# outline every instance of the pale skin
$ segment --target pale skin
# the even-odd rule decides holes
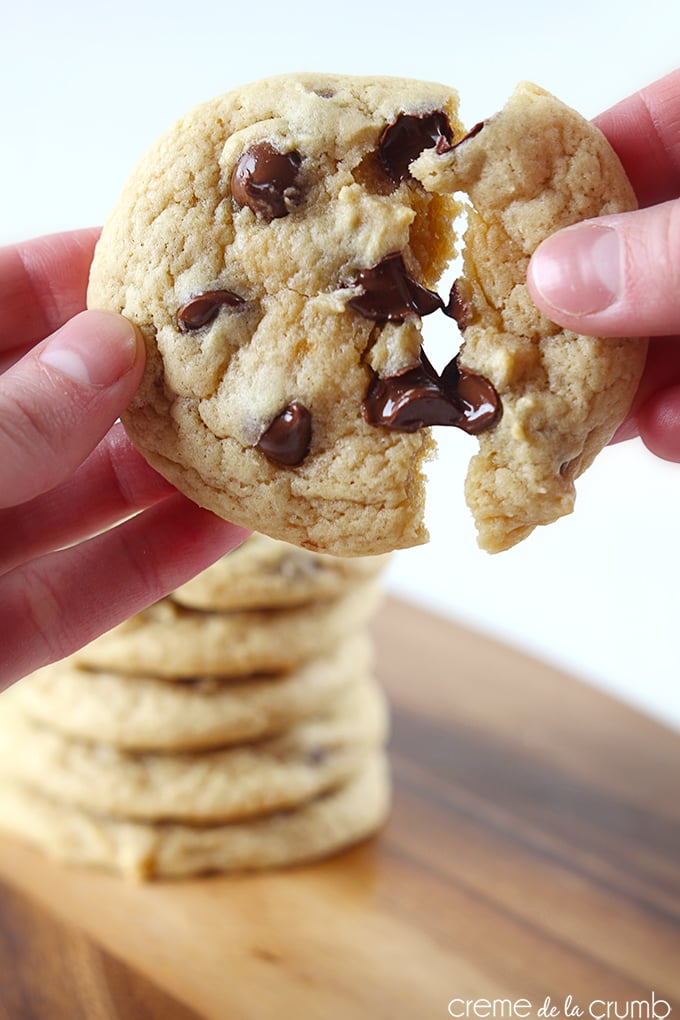
[[[132,397],[143,373],[144,351],[140,337],[125,319],[112,313],[84,311],[87,277],[98,230],[86,230],[38,239],[0,250],[0,504],[0,618],[2,625],[0,688],[42,665],[66,655],[169,592],[240,543],[248,533],[196,507],[156,474],[133,449],[117,419]],[[600,336],[652,336],[646,371],[630,415],[616,438],[638,436],[658,456],[680,462],[680,69],[607,111],[595,120],[619,154],[638,196],[641,210],[572,227],[545,241],[530,263],[528,282],[534,300],[550,318],[577,332]]]
[[[193,505],[151,469],[131,445],[117,419],[134,394],[144,368],[144,344],[128,321],[114,313],[84,311],[88,271],[98,230],[88,230],[42,238],[0,250],[0,300],[3,312],[0,328],[0,518],[0,689],[36,668],[64,656],[177,587],[241,542],[248,533]]]

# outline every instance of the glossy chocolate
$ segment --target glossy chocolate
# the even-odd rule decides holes
[[[177,321],[180,328],[183,332],[197,330],[208,324],[215,319],[223,306],[236,307],[244,303],[242,298],[229,290],[214,290],[200,293],[191,297],[177,312]]]
[[[374,376],[363,403],[364,417],[368,424],[383,426],[397,431],[414,432],[423,427],[437,424],[456,425],[461,417],[459,409],[443,390],[438,378],[424,358],[421,364],[397,375],[385,378]]]
[[[385,258],[374,266],[360,271],[350,285],[361,288],[361,293],[348,301],[348,305],[368,319],[376,321],[401,320],[410,315],[424,316],[442,308],[443,304],[439,295],[421,285],[408,273],[401,254],[397,253]]]
[[[446,315],[454,319],[461,331],[465,330],[471,318],[471,311],[469,303],[461,296],[457,281],[454,281],[451,288],[448,303],[443,309]]]
[[[378,152],[381,164],[388,176],[397,184],[409,176],[409,166],[425,149],[435,147],[439,152],[442,145],[450,147],[453,134],[446,114],[440,110],[421,115],[402,113],[389,125],[383,130],[378,143]]]
[[[501,413],[501,401],[495,389],[489,380],[484,377],[461,368],[458,364],[457,359],[453,359],[441,373],[441,382],[446,391],[455,393],[463,412],[463,424],[458,425],[470,434],[477,434],[492,427],[499,420]]]
[[[277,414],[260,438],[256,446],[268,459],[285,466],[297,466],[304,460],[309,450],[311,438],[311,414],[305,406],[298,401],[294,401]]]
[[[300,200],[302,192],[300,176],[301,156],[295,151],[282,153],[269,142],[263,141],[252,146],[241,155],[233,171],[231,181],[231,193],[236,204],[241,207],[247,206],[257,215],[268,221],[286,216]]]
[[[485,121],[480,121],[473,126],[463,137],[457,140],[454,146],[455,147],[462,144],[468,140],[476,136],[482,130],[485,125]]]
[[[454,143],[448,138],[441,137],[436,144],[436,154],[441,155],[456,148],[479,133],[485,125],[484,120],[476,124],[464,135]]]
[[[385,378],[374,376],[362,405],[364,417],[368,424],[381,426],[404,432],[414,432],[423,427],[438,425],[455,426],[471,434],[475,434],[494,425],[500,415],[500,402],[491,384],[485,379],[459,369],[455,360],[439,376],[422,352],[420,364],[397,375]]]

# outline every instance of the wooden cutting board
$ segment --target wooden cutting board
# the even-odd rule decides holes
[[[664,1020],[680,1014],[680,735],[526,656],[402,602],[388,601],[376,624],[380,676],[393,703],[392,765],[396,792],[391,821],[377,839],[323,864],[266,875],[227,877],[137,886],[103,874],[58,866],[10,839],[0,840],[0,939],[0,1020],[110,1020],[184,1020],[196,1016],[216,1020],[424,1020],[447,1017],[611,1020]]]

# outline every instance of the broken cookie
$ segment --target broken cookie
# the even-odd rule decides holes
[[[533,250],[551,231],[587,217],[634,207],[634,196],[616,157],[596,128],[538,89],[523,85],[500,114],[467,132],[458,120],[456,93],[439,85],[392,78],[355,78],[308,74],[283,76],[246,86],[195,109],[153,147],[134,172],[101,236],[91,273],[88,304],[120,311],[138,325],[146,341],[147,365],[142,385],[123,419],[132,440],[152,465],[192,499],[238,524],[307,548],[342,555],[379,553],[425,541],[423,464],[433,451],[431,425],[453,425],[479,436],[480,452],[472,462],[466,490],[485,549],[506,548],[573,507],[573,480],[611,436],[630,404],[645,357],[640,341],[604,341],[567,334],[538,314],[526,291],[526,266]],[[439,373],[423,351],[422,317],[444,313],[451,317],[451,358]],[[437,291],[442,273],[456,252],[455,224],[463,192],[468,206],[463,273],[446,302]]]

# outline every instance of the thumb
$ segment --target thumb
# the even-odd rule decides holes
[[[0,378],[0,506],[17,505],[49,489],[70,475],[95,447],[130,401],[140,381],[144,364],[143,341],[132,324],[118,314],[102,311],[86,311],[76,316],[31,351]]]
[[[586,221],[558,232],[543,242],[531,258],[527,282],[533,300],[548,318],[578,333],[596,336],[660,336],[680,333],[680,199],[645,209]]]

